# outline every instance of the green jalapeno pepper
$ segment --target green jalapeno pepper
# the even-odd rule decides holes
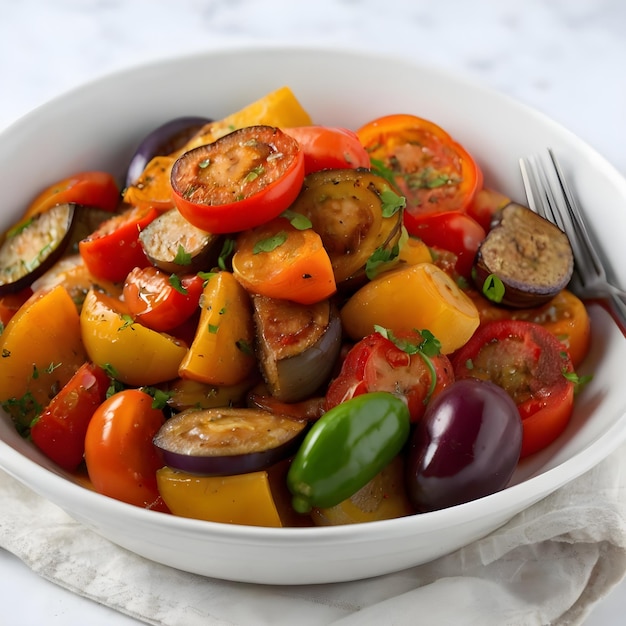
[[[314,424],[298,450],[287,474],[287,485],[293,496],[291,505],[298,513],[306,513],[314,507],[326,508],[336,505],[351,496],[379,473],[401,450],[409,436],[410,418],[408,407],[404,401],[388,392],[372,392],[357,396],[332,408]]]

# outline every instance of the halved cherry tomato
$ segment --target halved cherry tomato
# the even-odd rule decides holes
[[[465,211],[472,201],[478,190],[482,188],[483,178],[480,168],[470,154],[445,131],[435,123],[412,115],[396,114],[375,119],[358,130],[357,135],[369,154],[374,169],[382,169],[392,175],[401,194],[406,197],[407,204],[404,215],[405,225],[410,234],[418,235],[416,228],[422,218],[429,214],[454,210]]]
[[[456,257],[455,269],[458,274],[469,280],[478,247],[487,234],[481,225],[468,215],[459,211],[447,211],[440,213],[429,214],[423,217],[417,224],[413,234],[421,239],[430,247],[444,249],[454,253]]]
[[[159,331],[166,331],[174,329],[182,324],[196,311],[203,288],[204,281],[199,275],[191,275],[179,277],[175,275],[170,275],[153,266],[149,266],[144,268],[136,267],[128,274],[124,282],[123,293],[124,300],[132,317],[148,328]]]
[[[274,298],[289,300],[307,305],[326,299],[336,291],[336,283],[332,263],[319,235],[312,228],[296,229],[286,218],[278,218],[261,226],[241,233],[237,239],[236,250],[232,260],[233,272],[238,281],[250,292]]]
[[[162,411],[152,407],[153,398],[139,389],[127,389],[112,395],[98,407],[89,423],[85,439],[85,459],[89,477],[96,491],[113,498],[138,506],[163,511],[168,511],[158,492],[156,473],[163,465],[160,453],[153,443],[153,437],[165,421]]]
[[[524,320],[538,323],[548,330],[559,340],[568,351],[574,367],[578,367],[582,362],[590,347],[591,333],[591,326],[588,312],[583,302],[576,296],[568,290],[561,291],[551,300],[542,306],[523,309],[512,309],[496,305],[477,291],[471,290],[466,292],[471,298],[479,312],[481,323],[494,320],[509,319]]]
[[[284,129],[284,132],[296,139],[304,153],[305,169],[305,174],[327,169],[370,168],[370,160],[368,152],[364,148],[355,132],[346,128],[318,126],[313,125]]]
[[[98,171],[88,171],[79,173],[55,183],[47,188],[38,195],[28,207],[24,217],[27,218],[45,211],[58,204],[73,203],[104,209],[112,212],[116,210],[120,201],[120,191],[115,180],[110,173]]]
[[[533,322],[517,320],[498,320],[481,325],[474,335],[452,358],[456,379],[471,377],[492,381],[505,389],[514,400],[522,417],[523,435],[521,458],[537,452],[551,443],[563,432],[569,421],[573,409],[574,383],[565,376],[573,372],[572,361],[559,340],[542,326]]]
[[[428,401],[454,380],[452,365],[447,357],[441,354],[427,357],[419,352],[410,354],[399,347],[392,341],[376,331],[355,344],[347,354],[339,374],[330,385],[326,395],[326,410],[354,397],[365,393],[377,391],[387,391],[406,399],[412,422],[418,421],[424,413]],[[409,343],[419,344],[422,340],[421,336],[415,332],[402,337]]]
[[[61,467],[69,471],[74,471],[83,460],[85,448],[85,438],[89,422],[98,406],[104,401],[109,383],[109,378],[103,369],[88,361],[81,366],[70,380],[53,399],[31,426],[30,433],[33,442],[51,459]]]
[[[132,207],[106,221],[90,236],[79,242],[79,251],[88,269],[95,277],[115,282],[122,281],[134,267],[148,267],[150,263],[139,241],[140,231],[156,218],[159,212],[154,208],[148,208]]]
[[[210,233],[230,233],[252,228],[278,216],[296,199],[304,179],[304,155],[298,143],[291,137],[277,128],[266,126],[252,126],[237,130],[208,145],[201,146],[183,154],[172,167],[171,183],[175,205],[186,219],[195,226]]]

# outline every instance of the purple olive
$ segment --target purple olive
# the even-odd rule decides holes
[[[489,381],[470,378],[455,381],[431,401],[422,419],[416,426],[411,438],[406,479],[409,498],[418,511],[425,512],[445,508],[473,500],[499,491],[507,485],[519,461],[522,439],[522,424],[518,409],[509,395],[500,387]]]
[[[155,156],[170,154],[181,148],[189,139],[207,123],[211,121],[209,118],[190,116],[174,118],[150,132],[141,142],[134,154],[127,169],[126,186],[130,186],[138,179],[148,163]]]

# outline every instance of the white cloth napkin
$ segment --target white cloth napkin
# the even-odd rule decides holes
[[[118,547],[71,519],[64,511],[34,493],[0,471],[0,546],[20,557],[35,572],[61,586],[149,624],[168,626],[262,626],[297,625],[380,626],[425,623],[433,626],[444,625],[508,626],[581,624],[593,605],[610,591],[626,573],[626,445],[589,472],[522,513],[491,535],[436,561],[396,573],[364,581],[314,586],[263,586],[222,581],[190,574],[151,562]]]

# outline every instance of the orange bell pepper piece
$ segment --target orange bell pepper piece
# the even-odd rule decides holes
[[[249,292],[279,299],[288,300],[307,305],[324,300],[336,292],[336,282],[330,258],[324,247],[320,236],[310,228],[298,230],[286,218],[278,218],[263,225],[240,234],[236,243],[236,251],[232,260],[234,276]]]

